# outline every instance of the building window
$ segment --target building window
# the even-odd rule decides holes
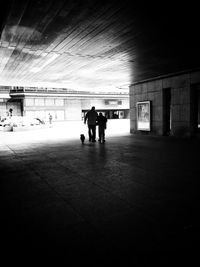
[[[35,99],[35,106],[44,106],[44,99],[42,98],[39,98]]]
[[[58,106],[63,106],[64,104],[64,99],[55,99],[55,105]]]
[[[112,99],[108,99],[106,100],[105,101],[105,105],[122,105],[122,101],[120,100]]]
[[[25,105],[28,106],[34,106],[34,98],[26,98],[25,101]]]
[[[51,99],[46,99],[45,102],[46,106],[54,106],[55,102],[54,103],[54,99],[49,98]]]

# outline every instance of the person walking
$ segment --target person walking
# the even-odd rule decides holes
[[[101,143],[103,142],[104,144],[105,140],[105,131],[107,123],[107,118],[100,112],[98,117],[97,118],[98,129],[99,137],[98,141]]]
[[[51,114],[49,112],[48,116],[49,114],[49,122],[51,128],[52,125],[52,120],[53,118]]]
[[[88,131],[89,139],[90,142],[96,142],[96,126],[98,114],[96,111],[94,106],[93,106],[90,111],[87,112],[85,117],[84,120],[85,125],[87,120],[88,127]]]

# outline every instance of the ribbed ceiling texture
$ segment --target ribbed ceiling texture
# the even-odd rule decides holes
[[[120,92],[126,90],[131,83],[155,77],[166,74],[198,68],[200,64],[199,39],[199,19],[198,8],[187,3],[183,2],[178,6],[161,1],[159,5],[148,4],[144,1],[129,1],[125,0],[119,1],[105,0],[31,0],[27,1],[17,0],[0,0],[0,85],[20,86],[58,87],[79,90]]]

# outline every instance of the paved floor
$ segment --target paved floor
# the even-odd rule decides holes
[[[199,203],[200,167],[198,154],[200,150],[199,141],[162,137],[140,136],[121,132],[119,135],[108,134],[106,144],[90,143],[86,140],[85,144],[81,145],[79,138],[66,137],[61,134],[61,129],[43,129],[41,137],[37,137],[38,130],[22,133],[18,132],[0,133],[1,217],[1,243],[3,247],[1,254],[6,257],[7,264],[11,261],[28,266],[32,263],[47,265],[54,262],[53,266],[82,266],[84,262],[89,266],[115,266],[116,262],[121,266],[148,266],[152,264],[160,266],[170,266],[176,262],[176,267],[187,261],[190,266],[198,266],[191,261],[199,259],[200,238]]]

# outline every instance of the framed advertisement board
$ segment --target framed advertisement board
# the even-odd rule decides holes
[[[137,120],[137,130],[148,131],[152,130],[151,129],[151,112],[150,101],[145,101],[141,102],[137,102],[136,104]]]

